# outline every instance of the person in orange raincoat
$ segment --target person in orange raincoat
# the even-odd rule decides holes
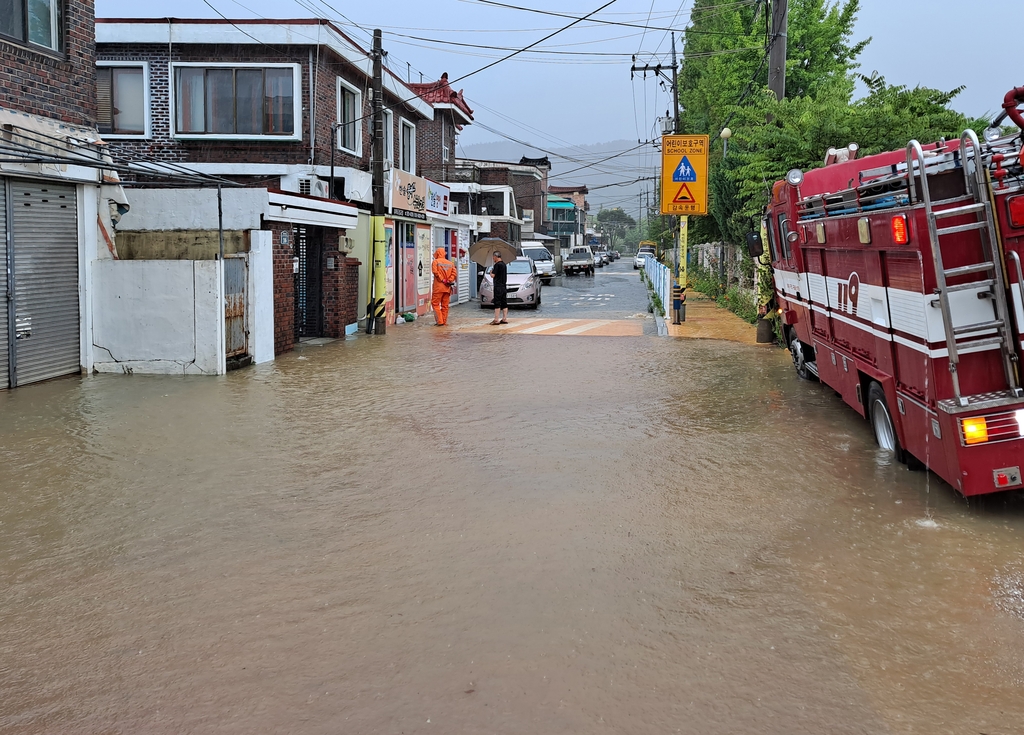
[[[436,319],[436,326],[446,326],[449,310],[449,304],[452,291],[457,281],[457,270],[455,265],[445,257],[445,251],[442,247],[434,251],[434,258],[432,266],[433,281],[432,294],[432,306]]]

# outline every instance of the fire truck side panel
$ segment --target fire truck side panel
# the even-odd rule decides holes
[[[1011,200],[1014,199],[1017,206],[1024,204],[1024,187],[1018,186],[997,190],[994,202],[994,208],[1000,231],[1003,235],[1004,251],[1016,253],[1018,258],[1024,263],[1024,219],[1018,217],[1015,225],[1010,213]],[[1024,351],[1024,284],[1020,283],[1015,264],[1011,257],[1006,255],[1006,267],[1007,283],[1010,284],[1015,320],[1019,333],[1021,350]]]

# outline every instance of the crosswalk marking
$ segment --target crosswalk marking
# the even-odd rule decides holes
[[[571,319],[566,319],[542,324],[525,329],[519,330],[519,333],[528,334],[555,328],[574,323],[577,320]]]
[[[600,320],[580,325],[564,331],[558,332],[559,335],[573,335],[582,333],[611,323],[611,320]]]
[[[496,327],[488,322],[464,323],[455,327],[459,332],[479,334],[493,334],[497,332],[504,334],[518,334],[544,336],[641,336],[643,332],[643,320],[635,318],[613,320],[609,319],[546,319],[528,318],[519,320],[513,319],[509,324]]]

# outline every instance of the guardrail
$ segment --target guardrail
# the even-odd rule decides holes
[[[644,270],[655,293],[657,293],[661,302],[661,316],[665,316],[665,311],[668,307],[671,296],[671,270],[666,266],[660,263],[652,255],[646,255],[644,262]]]

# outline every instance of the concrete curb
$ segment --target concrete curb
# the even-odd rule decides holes
[[[668,329],[666,322],[664,317],[659,315],[655,313],[655,318],[659,337],[665,337],[669,336]]]

